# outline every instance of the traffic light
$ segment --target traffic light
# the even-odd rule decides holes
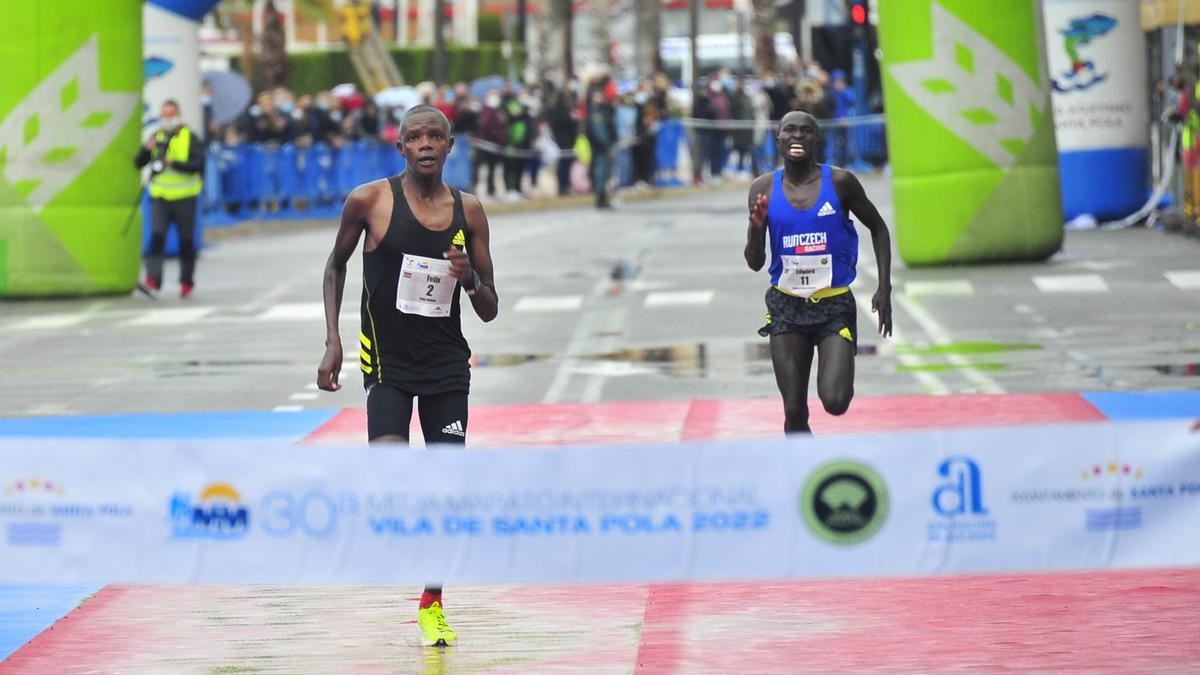
[[[856,26],[865,26],[867,23],[868,15],[867,0],[851,0],[850,5],[849,12],[851,23]]]

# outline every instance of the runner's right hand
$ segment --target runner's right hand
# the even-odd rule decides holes
[[[756,198],[754,203],[750,210],[750,223],[756,228],[765,228],[767,211],[769,200],[766,194],[759,194]]]
[[[340,342],[332,342],[327,347],[326,352],[319,367],[317,382],[319,389],[332,392],[340,389],[341,385],[338,380],[343,361],[343,351]]]

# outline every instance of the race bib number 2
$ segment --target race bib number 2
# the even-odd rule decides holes
[[[780,257],[784,267],[777,286],[783,291],[804,298],[808,298],[818,291],[832,287],[832,256],[825,253],[817,255],[784,255]]]
[[[450,315],[451,303],[456,279],[449,274],[450,262],[446,260],[441,260],[405,254],[403,259],[397,292],[396,308],[403,313],[432,317],[446,317]]]

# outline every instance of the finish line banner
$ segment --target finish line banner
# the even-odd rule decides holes
[[[1200,434],[1182,422],[1042,426],[706,444],[476,451],[291,447],[236,442],[202,443],[3,440],[0,450],[0,583],[284,583],[291,584],[588,582],[894,576],[1200,565],[1200,538],[1191,535],[1200,519]]]

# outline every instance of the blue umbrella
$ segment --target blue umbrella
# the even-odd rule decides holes
[[[212,98],[213,118],[217,123],[224,124],[240,115],[251,102],[251,87],[245,78],[239,73],[231,71],[207,71],[202,74],[202,80],[211,83],[213,90]]]
[[[473,81],[470,86],[470,93],[474,98],[482,100],[490,90],[495,90],[499,91],[509,80],[501,76],[490,76]],[[520,85],[513,83],[513,89],[515,93],[521,91]]]

